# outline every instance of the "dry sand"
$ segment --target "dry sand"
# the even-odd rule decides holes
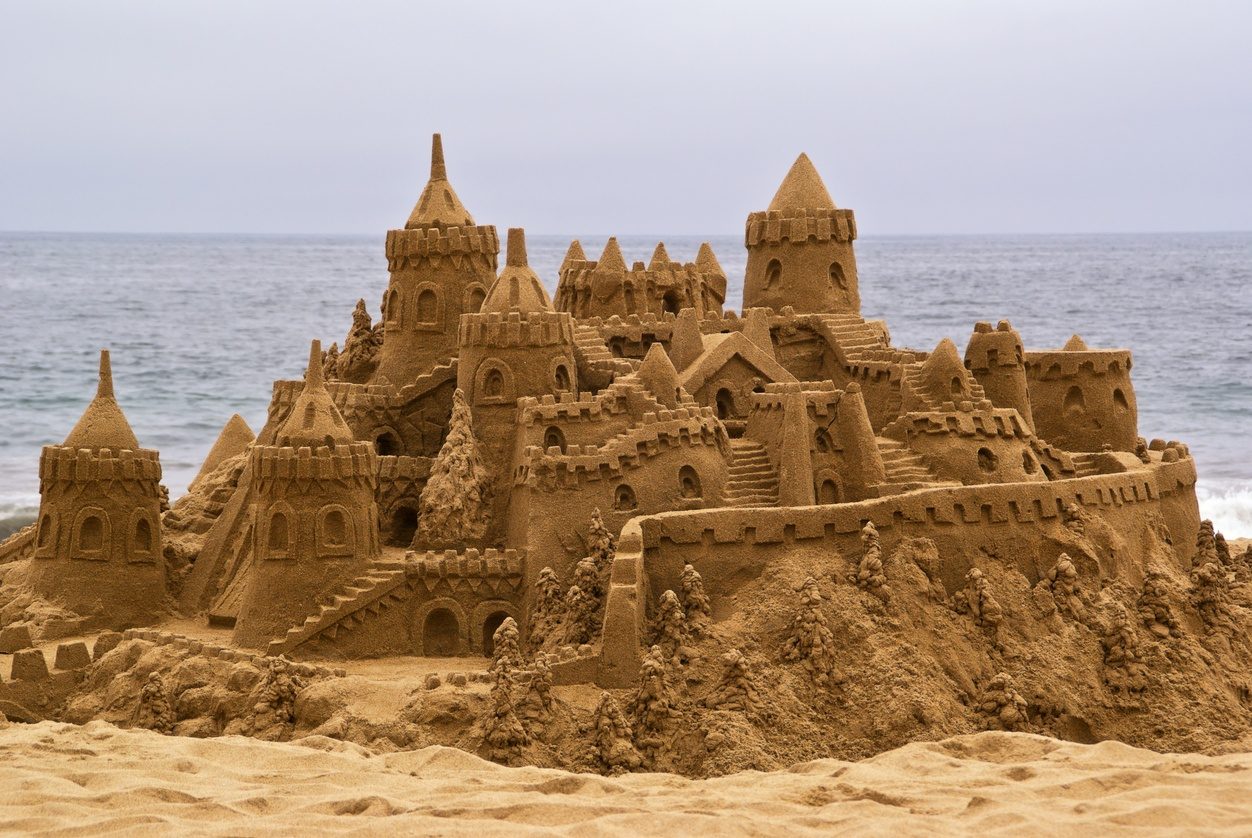
[[[909,745],[857,763],[823,759],[772,773],[746,772],[717,779],[691,780],[668,774],[637,774],[611,778],[535,768],[505,768],[445,746],[385,755],[319,737],[292,743],[267,743],[237,736],[200,740],[118,728],[99,721],[77,726],[50,722],[9,726],[0,733],[0,830],[38,834],[103,834],[254,835],[317,833],[466,835],[829,834],[835,829],[863,834],[1246,834],[1252,830],[1252,754],[1213,756],[1160,754],[1114,742],[1083,746],[1032,735],[991,732]]]

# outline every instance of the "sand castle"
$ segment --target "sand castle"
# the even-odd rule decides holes
[[[1138,609],[1156,632],[1176,631],[1159,572],[1185,577],[1197,554],[1196,470],[1185,444],[1139,438],[1129,350],[1089,348],[1076,336],[1060,349],[1030,351],[1008,321],[975,323],[964,353],[946,338],[929,352],[893,346],[885,323],[861,316],[854,211],[837,207],[807,155],[798,157],[767,209],[748,216],[742,313],[723,310],[728,279],[707,243],[683,263],[658,244],[650,262],[627,265],[615,238],[594,261],[573,241],[559,272],[554,299],[528,264],[524,231],[509,229],[501,268],[496,227],[478,224],[453,190],[436,134],[428,183],[403,228],[386,233],[389,276],[376,325],[360,302],[342,349],[313,343],[303,381],[275,381],[267,422],[255,438],[237,416],[227,426],[188,494],[161,520],[158,455],[140,447],[112,395],[107,352],[102,359],[99,395],[64,444],[44,449],[39,524],[0,546],[0,559],[31,561],[31,589],[81,618],[80,627],[122,629],[150,624],[171,607],[233,632],[231,644],[247,654],[319,661],[394,656],[491,656],[506,622],[526,650],[550,651],[552,682],[643,690],[625,712],[611,699],[598,710],[601,760],[616,769],[640,762],[622,731],[654,731],[670,704],[663,671],[699,657],[699,645],[742,617],[751,588],[795,566],[774,647],[748,655],[799,663],[820,688],[844,683],[841,630],[824,616],[833,585],[878,615],[898,608],[905,564],[933,607],[950,610],[953,630],[1001,649],[1004,591],[995,589],[1006,570],[1039,584],[1039,614],[1096,620],[1082,590],[1112,582],[1144,593]],[[724,681],[705,705],[756,708],[770,701],[738,648],[711,659]],[[1132,622],[1125,611],[1094,634],[1121,684],[1134,657]],[[1002,726],[1018,725],[1022,698],[997,672],[985,700]],[[502,681],[493,736],[511,748],[525,745]],[[1202,572],[1204,613],[1216,613],[1220,585]],[[656,742],[637,742],[644,764],[655,765]]]

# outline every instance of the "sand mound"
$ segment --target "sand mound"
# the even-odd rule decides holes
[[[1111,742],[1085,746],[1027,734],[990,732],[907,746],[860,762],[820,760],[769,773],[747,772],[709,780],[689,780],[669,774],[636,774],[610,778],[537,768],[505,768],[454,749],[439,747],[382,755],[321,737],[290,743],[269,743],[239,736],[200,740],[116,728],[102,721],[80,726],[48,722],[8,726],[0,735],[0,810],[7,829],[28,833],[158,832],[183,835],[328,833],[477,835],[560,834],[829,834],[832,829],[895,834],[1121,834],[1202,828],[1211,833],[1252,830],[1250,754],[1211,756],[1161,754]]]

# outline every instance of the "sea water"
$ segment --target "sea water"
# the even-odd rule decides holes
[[[143,446],[158,449],[173,498],[184,492],[224,422],[237,411],[258,431],[265,420],[273,379],[301,376],[311,337],[343,343],[356,299],[364,297],[374,317],[388,278],[381,236],[103,235],[0,233],[0,528],[33,518],[38,502],[37,464],[41,445],[61,443],[94,393],[98,349],[111,348],[117,396]],[[1230,537],[1252,535],[1252,233],[1205,234],[865,237],[856,244],[864,316],[886,319],[895,345],[928,350],[946,336],[963,349],[976,320],[1011,320],[1029,348],[1059,347],[1076,332],[1092,347],[1131,347],[1141,436],[1184,440],[1198,463],[1202,512]],[[741,237],[678,237],[665,241],[671,259],[691,261],[701,241],[710,241],[730,280],[726,307],[739,309],[746,256]],[[529,236],[530,263],[552,290],[557,268],[572,236]],[[627,261],[649,259],[657,237],[620,237]],[[589,257],[597,257],[605,236],[579,236]]]

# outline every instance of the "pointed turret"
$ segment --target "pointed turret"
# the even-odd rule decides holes
[[[1063,351],[1089,351],[1089,347],[1079,335],[1073,334],[1063,347]]]
[[[968,399],[968,375],[956,346],[949,338],[944,338],[922,364],[921,377],[926,383],[930,396],[938,402],[951,401],[958,402],[963,399]]]
[[[192,492],[200,482],[223,462],[244,452],[255,440],[255,435],[242,416],[236,413],[232,415],[222,429],[204,461],[201,468],[188,487]]]
[[[549,312],[553,311],[550,299],[536,273],[529,267],[523,228],[509,228],[506,249],[506,265],[490,291],[481,308],[482,313],[517,311],[525,315],[531,312]]]
[[[725,279],[726,274],[715,254],[709,242],[703,242],[699,248],[696,259],[696,264],[700,271],[711,276],[718,276]]]
[[[679,313],[672,330],[669,353],[676,370],[683,370],[690,366],[704,351],[703,337],[693,308],[684,308]]]
[[[138,450],[140,446],[124,414],[115,399],[114,394],[109,351],[103,348],[100,353],[98,386],[96,396],[82,415],[65,440],[64,447],[76,449],[100,449],[107,448],[114,452],[122,450]]]
[[[671,261],[663,242],[658,242],[648,265],[648,270],[655,271],[664,269],[669,265]]]
[[[659,343],[653,343],[649,349],[637,372],[639,380],[659,402],[672,409],[677,407],[680,400],[680,391],[681,385],[675,368],[668,355]]]
[[[801,153],[791,167],[780,186],[769,206],[769,211],[816,209],[836,209],[835,205],[820,175],[806,153]]]
[[[309,359],[306,369],[304,388],[293,405],[290,414],[278,433],[278,445],[296,448],[305,447],[315,448],[353,442],[351,432],[326,388],[323,376],[320,340],[312,340]]]
[[[616,237],[610,237],[597,263],[597,271],[608,272],[626,272],[627,266]]]
[[[775,354],[767,309],[761,308],[750,308],[745,313],[743,334],[773,359]]]
[[[432,227],[441,229],[452,226],[465,227],[474,226],[474,220],[449,183],[443,153],[441,135],[437,133],[433,135],[430,178],[406,224],[407,229],[428,228]]]
[[[570,244],[559,269],[559,274],[563,274],[573,262],[584,262],[588,260],[579,240],[575,239]]]

